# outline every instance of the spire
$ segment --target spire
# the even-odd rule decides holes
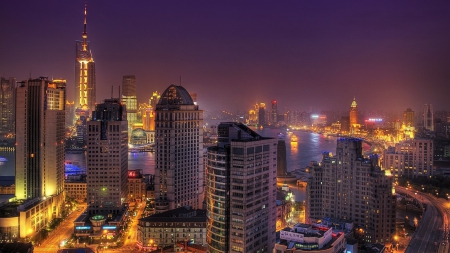
[[[84,15],[84,30],[82,34],[83,42],[82,47],[84,52],[85,51],[87,50],[87,34],[86,30],[87,22],[87,0],[85,0]]]
[[[357,107],[356,99],[355,96],[352,102],[351,107],[353,108]]]

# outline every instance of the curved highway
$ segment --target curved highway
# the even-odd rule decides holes
[[[402,194],[406,194],[414,198],[418,201],[427,206],[426,210],[423,214],[418,226],[405,252],[406,253],[426,253],[428,252],[433,253],[438,251],[439,247],[443,240],[443,229],[448,223],[448,214],[438,199],[431,195],[419,192],[408,190],[402,187],[401,188],[397,186],[396,191]]]

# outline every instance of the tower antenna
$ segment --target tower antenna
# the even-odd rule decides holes
[[[87,49],[87,33],[86,29],[87,23],[87,0],[85,0],[84,17],[84,29],[82,35],[83,40],[82,45],[83,51],[86,51]]]
[[[181,85],[181,74],[180,76],[180,87]]]
[[[113,86],[111,86],[111,100],[113,97]]]

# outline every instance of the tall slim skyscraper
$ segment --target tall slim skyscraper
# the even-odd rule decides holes
[[[106,99],[104,103],[96,105],[96,109],[92,114],[92,118],[87,124],[87,151],[88,155],[87,168],[88,209],[90,214],[102,213],[117,214],[123,211],[123,205],[127,198],[128,166],[128,125],[126,119],[126,108],[120,103],[120,99]]]
[[[95,109],[96,97],[96,84],[95,65],[93,57],[90,48],[90,42],[87,41],[87,33],[86,29],[87,23],[87,4],[85,4],[84,13],[84,28],[81,41],[76,41],[76,49],[75,74],[76,92],[75,90],[76,98],[76,107],[90,112]]]
[[[430,131],[434,131],[434,113],[432,104],[424,104],[423,109],[423,127],[428,130]]]
[[[11,77],[8,79],[2,77],[0,80],[1,89],[0,92],[0,133],[14,133],[15,129],[15,93],[16,89],[15,88],[16,82],[15,78]]]
[[[358,113],[356,99],[354,98],[351,104],[350,110],[349,113],[350,125],[350,129],[354,128],[358,123]]]
[[[207,155],[206,178],[207,236],[208,252],[212,253],[235,252],[272,252],[275,244],[276,230],[276,198],[277,140],[262,137],[242,123],[226,122],[218,125],[218,146],[208,148]]]
[[[324,151],[322,162],[310,167],[310,178],[307,185],[306,217],[307,223],[313,223],[326,217],[353,221],[355,225],[361,228],[364,234],[364,240],[371,243],[384,243],[390,241],[395,230],[395,211],[396,197],[393,193],[393,177],[388,170],[382,170],[376,155],[367,158],[363,157],[362,139],[340,138],[337,142],[336,155],[332,156]]]
[[[267,123],[265,113],[266,115],[266,108],[265,103],[261,103],[259,104],[258,113],[258,124],[262,126],[266,125]]]
[[[125,75],[124,77],[123,75],[122,88],[122,102],[126,105],[127,113],[127,119],[129,126],[134,125],[132,124],[137,123],[137,107],[136,86],[136,79],[134,75]]]
[[[203,200],[203,135],[202,131],[203,113],[193,101],[186,89],[181,86],[170,85],[162,94],[156,107],[155,132],[156,161],[155,178],[155,188],[156,212],[161,212],[188,205],[196,209],[201,208]]]
[[[414,116],[415,118],[414,112],[411,108],[407,108],[404,112],[403,117],[403,122],[406,127],[414,127]]]
[[[16,186],[16,197],[19,199],[30,199],[62,194],[64,190],[64,164],[65,156],[64,149],[66,84],[65,80],[56,80],[50,81],[45,77],[41,77],[37,79],[30,79],[19,83],[16,92],[16,131],[16,174],[15,178]]]
[[[271,105],[272,103],[271,114],[271,123],[272,125],[276,125],[278,121],[278,117],[277,102],[276,100],[272,100]]]

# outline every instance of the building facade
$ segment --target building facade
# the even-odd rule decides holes
[[[349,113],[349,118],[350,126],[349,126],[351,133],[354,133],[358,127],[358,111],[357,106],[356,99],[354,98],[351,104],[351,105]]]
[[[139,219],[138,223],[137,240],[137,248],[145,250],[155,250],[159,247],[172,246],[179,242],[189,242],[189,244],[194,244],[203,246],[206,245],[206,214],[205,210],[197,209],[193,209],[189,206],[185,206],[161,213],[156,214],[143,218]]]
[[[276,210],[277,140],[262,137],[243,124],[229,122],[218,125],[218,146],[208,148],[207,155],[206,192],[207,224],[207,234],[208,252],[212,253],[221,252],[271,252],[275,246]]]
[[[123,75],[122,86],[122,102],[126,105],[127,115],[127,120],[130,127],[130,130],[133,124],[137,123],[137,106],[136,85],[136,79],[134,75],[125,75],[124,77]]]
[[[2,77],[0,79],[1,90],[0,88],[0,133],[14,133],[15,129],[15,100],[16,82],[15,78],[11,77],[7,79]]]
[[[311,176],[307,185],[307,193],[306,222],[311,224],[326,217],[334,218],[349,221],[353,221],[356,226],[364,231],[364,240],[371,243],[384,243],[390,241],[395,230],[395,209],[396,197],[393,190],[393,178],[388,170],[382,170],[379,166],[378,157],[374,156],[368,158],[362,157],[362,139],[340,138],[337,142],[336,155],[332,156],[325,151],[321,164],[317,163],[308,168]]]
[[[156,164],[155,173],[155,192],[156,212],[162,212],[188,205],[196,209],[202,207],[203,197],[203,163],[202,159],[203,141],[203,131],[202,127],[203,117],[203,111],[199,110],[198,105],[195,105],[190,95],[183,86],[170,85],[163,93],[156,106],[155,131]]]
[[[64,140],[65,136],[65,113],[66,85],[65,80],[55,80],[51,81],[44,77],[36,79],[31,79],[18,83],[16,94],[16,150],[15,154],[16,160],[15,176],[16,194],[17,199],[30,199],[63,194],[64,190],[64,172],[65,150]]]
[[[434,155],[433,140],[429,139],[415,139],[395,144],[395,147],[390,147],[384,152],[383,163],[385,169],[390,169],[392,173],[396,178],[401,177],[413,178],[423,176],[429,177],[434,175],[433,162]]]
[[[415,115],[414,111],[410,108],[408,108],[404,111],[403,118],[403,123],[405,126],[406,127],[413,127],[415,126],[414,121],[415,123]]]
[[[138,202],[145,201],[147,196],[147,182],[144,177],[141,170],[128,170],[128,199],[131,201],[136,201]]]
[[[424,104],[423,109],[423,125],[424,129],[426,129],[430,131],[434,131],[434,113],[432,104]]]
[[[127,186],[128,180],[128,127],[126,119],[126,112],[119,99],[106,99],[104,103],[96,105],[96,109],[92,114],[92,118],[87,124],[87,178],[88,198],[87,198],[89,214],[103,213],[112,214],[117,214],[123,211],[123,205],[127,199],[128,191]]]

